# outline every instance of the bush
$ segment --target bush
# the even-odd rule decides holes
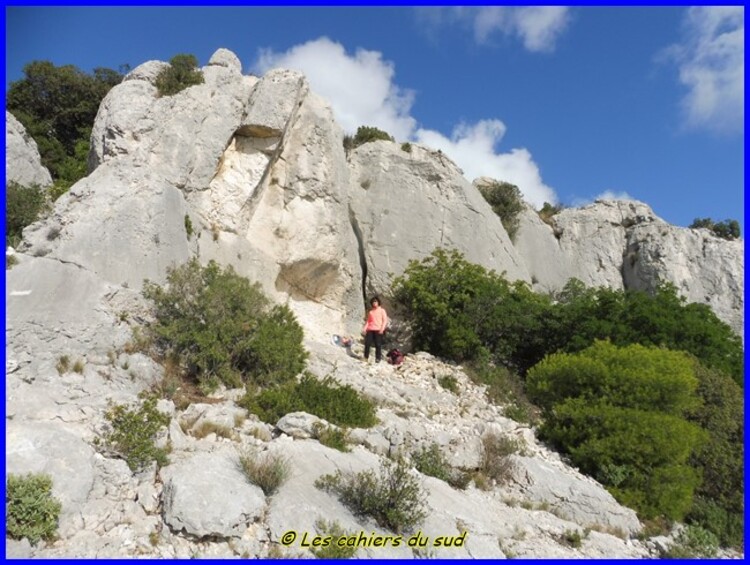
[[[742,389],[725,374],[705,367],[696,360],[695,373],[699,383],[697,391],[702,403],[688,413],[688,420],[698,425],[708,433],[709,439],[691,456],[690,463],[702,475],[702,481],[696,490],[696,500],[687,517],[687,521],[714,533],[723,546],[741,547],[743,543],[744,501],[743,463],[744,459],[744,406]]]
[[[548,202],[544,202],[543,206],[538,212],[539,217],[546,223],[551,226],[553,226],[552,217],[557,214],[564,209],[563,205],[553,205]]]
[[[285,457],[275,454],[266,454],[262,456],[258,456],[258,454],[248,452],[240,455],[239,458],[241,468],[250,482],[261,488],[265,495],[269,496],[276,492],[289,476],[291,467],[289,461]]]
[[[11,84],[7,94],[6,107],[21,123],[37,144],[42,163],[50,172],[55,185],[50,190],[53,200],[86,174],[90,135],[100,103],[111,89],[122,81],[126,67],[120,72],[105,68],[96,68],[90,75],[71,65],[56,66],[48,61],[34,61],[24,66],[24,78]]]
[[[265,422],[274,423],[288,413],[302,411],[316,415],[338,426],[367,428],[374,426],[377,422],[374,403],[360,396],[350,385],[340,386],[333,378],[328,377],[320,381],[307,372],[298,382],[293,382],[266,390],[256,395],[250,389],[241,402],[241,405],[257,415]]]
[[[433,443],[428,447],[422,447],[420,451],[415,451],[411,456],[412,461],[418,471],[424,474],[437,478],[446,482],[450,482],[452,475],[452,469],[446,460],[438,444]]]
[[[438,384],[443,388],[456,395],[460,395],[460,390],[457,379],[451,375],[445,375],[438,378]]]
[[[155,446],[155,438],[160,429],[169,425],[170,417],[166,414],[159,412],[156,407],[157,401],[156,397],[147,397],[139,408],[130,409],[125,405],[115,405],[110,407],[105,416],[111,428],[104,436],[104,444],[117,453],[125,460],[132,471],[139,471],[155,460],[160,467],[168,463],[166,450]],[[97,437],[96,444],[100,443]]]
[[[549,307],[549,299],[535,294],[522,282],[508,283],[505,278],[481,266],[469,263],[456,251],[437,249],[421,262],[411,261],[402,275],[394,279],[392,287],[393,297],[412,323],[414,347],[461,362],[491,356],[494,360],[513,365],[519,363],[525,365],[523,357],[538,344],[538,332],[544,312]]]
[[[27,188],[12,182],[6,185],[6,246],[17,247],[22,238],[22,232],[25,227],[36,221],[47,208],[46,196],[44,190],[36,186]]]
[[[156,86],[160,96],[169,96],[174,95],[191,86],[201,84],[204,82],[202,71],[198,69],[198,62],[195,56],[190,54],[177,54],[169,61],[170,66],[161,71],[156,80]]]
[[[15,539],[27,538],[32,545],[36,545],[40,539],[49,540],[54,538],[57,531],[59,514],[61,510],[61,503],[52,496],[52,480],[50,476],[42,474],[28,474],[24,476],[10,474],[7,479],[6,488],[6,536]]]
[[[338,521],[333,521],[317,520],[315,524],[316,529],[319,535],[330,539],[330,543],[317,549],[311,550],[316,557],[320,559],[347,559],[353,557],[357,550],[357,545],[339,545],[338,541],[343,538],[346,540],[354,534],[345,531]]]
[[[661,557],[666,558],[676,558],[680,559],[689,558],[698,558],[715,557],[718,549],[718,540],[714,534],[702,528],[694,526],[688,526],[681,531],[675,542]]]
[[[709,230],[718,237],[729,240],[733,240],[740,237],[740,227],[738,221],[728,219],[722,222],[715,222],[709,218],[696,218],[689,227],[693,229],[701,228],[705,228]]]
[[[360,516],[370,516],[381,526],[398,533],[411,530],[426,517],[425,504],[425,494],[417,478],[412,475],[410,468],[402,458],[396,461],[386,461],[382,464],[379,475],[372,471],[365,471],[352,475],[338,471],[334,474],[322,476],[316,481],[315,486],[321,489],[338,494],[340,500],[356,514]]]
[[[529,396],[549,413],[553,407],[568,399],[579,398],[594,402],[602,400],[614,406],[679,415],[696,406],[698,399],[695,393],[698,384],[693,371],[693,361],[683,353],[643,346],[636,344],[619,348],[607,341],[598,341],[578,354],[558,354],[547,357],[528,373],[526,383]]]
[[[155,344],[164,354],[176,356],[186,367],[187,375],[197,380],[208,391],[221,383],[234,388],[247,381],[262,386],[287,382],[304,369],[307,354],[302,345],[303,331],[287,306],[271,305],[258,286],[235,274],[231,266],[223,270],[213,261],[202,268],[196,258],[182,266],[168,271],[168,285],[164,288],[147,281],[144,286],[143,295],[154,301],[156,321],[151,328]]]
[[[479,191],[492,208],[495,213],[499,216],[504,227],[511,241],[515,241],[515,237],[519,226],[518,214],[523,210],[523,205],[521,193],[518,187],[512,184],[505,182],[494,182],[488,185],[479,186]]]
[[[316,438],[321,444],[343,452],[349,452],[351,449],[348,444],[349,438],[349,431],[345,428],[338,428],[330,426],[324,426],[318,423],[314,426],[314,430]]]
[[[575,465],[604,484],[619,501],[634,508],[646,519],[663,515],[674,520],[682,519],[691,506],[694,490],[699,482],[699,474],[688,463],[690,457],[706,438],[706,433],[684,417],[698,406],[697,385],[691,358],[682,353],[636,345],[619,348],[607,342],[599,342],[577,354],[554,354],[527,373],[527,387],[530,397],[542,406],[546,418],[539,434],[569,456]]]
[[[394,138],[384,131],[379,129],[376,127],[360,126],[352,140],[353,149],[369,142],[381,140],[390,141],[394,141]]]
[[[412,145],[408,142],[403,142],[401,146],[401,150],[405,152],[410,153],[412,152]]]
[[[597,339],[609,339],[616,345],[623,346],[636,343],[692,353],[705,365],[726,372],[742,387],[744,362],[742,340],[704,304],[687,304],[685,299],[679,296],[673,284],[662,284],[651,294],[640,291],[625,291],[602,288],[587,288],[579,281],[572,279],[556,297],[558,302],[547,312],[542,325],[542,351],[549,353],[559,350],[577,352],[589,346]],[[527,356],[533,360],[533,353]]]

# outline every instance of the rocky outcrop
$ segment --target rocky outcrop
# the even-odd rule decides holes
[[[6,184],[13,182],[25,187],[36,186],[44,188],[52,184],[52,180],[49,171],[42,165],[37,145],[33,138],[28,134],[23,126],[11,113],[6,110]]]
[[[645,204],[634,201],[598,201],[585,207],[566,209],[553,216],[547,224],[529,206],[519,215],[520,225],[515,245],[528,267],[535,290],[547,292],[560,290],[570,278],[577,278],[588,286],[603,286],[616,289],[654,290],[661,282],[672,282],[689,302],[709,304],[718,317],[743,336],[744,284],[744,241],[728,241],[715,237],[706,230],[687,229],[671,225],[660,218]]]
[[[413,144],[410,152],[403,151],[398,144],[386,141],[365,143],[351,152],[352,185],[351,194],[352,225],[360,245],[362,261],[366,268],[365,294],[381,293],[387,289],[393,276],[402,273],[411,259],[422,259],[438,247],[458,249],[469,260],[506,275],[511,280],[530,280],[525,265],[513,246],[500,220],[476,188],[465,180],[460,169],[444,154]]]

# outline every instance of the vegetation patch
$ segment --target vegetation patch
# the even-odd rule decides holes
[[[488,433],[482,437],[482,442],[480,464],[477,473],[497,484],[503,484],[511,479],[515,466],[510,456],[522,451],[522,445],[520,441],[514,438],[494,433]]]
[[[438,444],[433,443],[428,446],[423,446],[420,450],[416,451],[411,454],[411,460],[417,470],[422,473],[444,481],[454,487],[462,490],[467,487],[472,478],[470,474],[453,468],[448,462],[442,452]]]
[[[156,447],[155,439],[158,432],[170,423],[170,417],[166,414],[159,412],[156,407],[157,401],[155,397],[151,396],[144,399],[141,405],[131,408],[126,405],[111,405],[105,416],[110,428],[105,434],[102,440],[95,438],[95,445],[103,445],[121,456],[127,463],[131,470],[136,472],[141,470],[155,460],[160,467],[168,464],[167,449]]]
[[[291,467],[288,459],[280,455],[276,454],[267,453],[260,455],[250,452],[240,454],[239,459],[240,465],[242,470],[250,482],[260,488],[266,496],[270,496],[275,493],[278,489],[287,479],[290,473]]]
[[[203,73],[198,67],[198,62],[196,57],[191,54],[178,54],[171,58],[169,62],[169,66],[160,72],[156,79],[156,86],[160,96],[172,96],[191,86],[204,83]]]
[[[523,203],[520,189],[515,185],[505,182],[494,182],[487,185],[483,185],[479,187],[479,191],[492,208],[494,212],[498,215],[511,241],[515,241],[519,225],[518,215],[523,209]]]
[[[326,521],[321,519],[316,521],[315,526],[319,535],[330,538],[330,543],[326,546],[312,550],[313,554],[320,559],[347,559],[353,557],[357,550],[357,545],[346,545],[344,540],[339,546],[339,539],[345,540],[351,537],[353,534],[344,530],[339,521]]]
[[[50,476],[43,474],[36,474],[18,475],[10,474],[7,479],[6,488],[6,535],[11,538],[19,540],[26,537],[32,545],[36,545],[40,540],[52,540],[56,536],[59,515],[62,507],[60,502],[52,496],[52,480]]]
[[[697,384],[689,358],[682,353],[636,345],[619,348],[607,342],[599,342],[578,354],[554,354],[529,372],[527,382],[529,395],[543,407],[545,419],[539,435],[570,457],[573,464],[605,485],[620,502],[636,509],[642,517],[651,518],[663,515],[672,520],[681,520],[690,508],[694,490],[699,483],[699,474],[687,464],[689,457],[705,438],[705,432],[682,416],[698,402],[695,392]]]
[[[734,240],[740,237],[740,227],[738,221],[728,219],[722,222],[715,222],[710,218],[696,218],[689,227],[695,229],[700,228],[704,228],[709,230],[718,237],[729,240]]]
[[[331,376],[320,381],[307,372],[300,380],[268,389],[258,393],[250,387],[247,393],[240,403],[251,412],[256,414],[265,422],[274,423],[288,413],[302,411],[315,415],[338,426],[358,428],[366,428],[374,426],[377,422],[375,405],[370,401],[362,397],[349,385],[340,386]]]
[[[687,558],[710,558],[716,556],[719,544],[718,539],[713,533],[698,526],[686,526],[680,533],[672,546],[660,556],[666,558],[686,559]]]
[[[323,490],[337,494],[340,500],[357,515],[372,517],[379,525],[397,533],[412,530],[426,518],[426,496],[417,478],[411,473],[411,469],[403,459],[395,461],[386,460],[381,466],[379,475],[372,471],[365,471],[355,474],[345,474],[339,471],[332,475],[324,475],[316,481],[315,486]]]
[[[461,393],[460,392],[457,379],[451,375],[445,375],[438,378],[438,384],[443,388],[457,395]]]
[[[316,439],[322,444],[326,446],[344,452],[352,451],[349,445],[349,433],[348,429],[322,425],[323,424],[317,423],[313,426]]]
[[[6,185],[6,246],[17,247],[21,241],[23,229],[37,220],[42,214],[48,210],[48,206],[45,191],[38,187],[23,187],[13,181]]]
[[[291,381],[304,368],[307,355],[302,345],[303,331],[290,309],[284,305],[272,305],[262,292],[259,286],[236,274],[231,266],[222,269],[213,261],[203,268],[196,258],[187,263],[168,271],[167,284],[163,287],[147,281],[144,286],[144,296],[154,301],[156,322],[150,327],[150,335],[157,350],[163,357],[172,356],[184,369],[185,374],[199,383],[204,392],[209,392],[221,383],[231,388],[240,386],[247,381],[261,387]]]

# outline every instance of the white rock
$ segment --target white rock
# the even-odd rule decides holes
[[[45,188],[53,183],[49,172],[42,164],[37,145],[33,138],[28,134],[23,126],[11,113],[6,110],[6,187],[9,182],[14,182],[24,187],[36,186]]]
[[[240,469],[237,457],[225,451],[209,454],[197,454],[184,461],[174,463],[162,469],[161,474],[164,485],[163,494],[164,521],[175,531],[183,530],[188,534],[197,536],[240,537],[249,523],[261,516],[266,498],[257,486],[250,484]]]

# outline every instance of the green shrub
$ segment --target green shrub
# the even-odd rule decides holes
[[[708,558],[716,556],[718,548],[718,540],[714,534],[702,528],[695,526],[688,526],[681,531],[675,542],[661,557],[666,558],[676,558],[680,559],[689,558]]]
[[[442,452],[438,444],[433,443],[428,447],[422,447],[421,450],[413,452],[411,456],[412,461],[418,471],[424,474],[437,478],[446,482],[450,482],[453,475],[452,469]]]
[[[698,482],[697,473],[687,465],[687,459],[703,437],[700,429],[677,416],[609,405],[604,400],[597,403],[581,398],[567,400],[554,406],[540,430],[540,436],[562,452],[569,455],[572,463],[607,486],[618,501],[635,509],[646,519],[662,515],[674,520],[682,519],[692,503],[693,492]]]
[[[697,380],[694,375],[692,360],[683,353],[635,344],[619,348],[607,341],[599,341],[577,354],[557,354],[547,357],[527,374],[527,391],[532,399],[547,411],[562,401],[572,398],[580,398],[595,402],[603,400],[614,406],[627,407],[678,415],[697,405]]]
[[[140,407],[129,408],[125,405],[111,405],[104,417],[111,427],[104,436],[104,444],[124,458],[132,471],[140,471],[155,460],[160,467],[168,463],[166,450],[155,446],[155,438],[160,429],[168,425],[171,418],[166,414],[159,412],[156,407],[157,401],[156,397],[149,397],[144,399]]]
[[[722,222],[715,222],[710,218],[696,218],[689,227],[693,229],[702,228],[710,229],[715,236],[729,240],[733,240],[740,237],[740,227],[738,221],[728,219]]]
[[[352,148],[358,147],[366,143],[379,140],[394,141],[393,137],[387,133],[375,127],[360,126],[357,131],[351,142]]]
[[[521,193],[518,187],[512,184],[505,182],[494,182],[488,185],[483,185],[479,187],[479,191],[492,208],[495,213],[499,216],[503,225],[511,240],[514,241],[516,236],[519,225],[518,215],[523,209],[523,205]]]
[[[242,400],[241,405],[257,415],[265,422],[274,423],[288,413],[302,411],[316,415],[338,426],[367,428],[377,424],[374,404],[361,396],[349,385],[341,386],[332,378],[328,377],[320,381],[310,374],[306,374],[297,382],[292,382],[254,394],[251,389]]]
[[[12,269],[13,266],[17,265],[19,261],[15,255],[7,255],[6,253],[6,270]]]
[[[176,356],[186,368],[186,375],[195,379],[208,391],[221,383],[233,388],[247,381],[262,386],[289,381],[304,368],[307,354],[302,345],[303,331],[287,306],[272,305],[261,291],[259,286],[236,274],[231,266],[223,270],[213,261],[202,268],[196,258],[182,266],[168,271],[167,286],[161,287],[147,281],[144,285],[144,296],[154,301],[156,320],[151,329],[155,345],[163,354]]]
[[[392,290],[394,299],[411,323],[415,348],[458,361],[465,361],[489,357],[510,365],[525,362],[516,354],[526,348],[533,351],[538,341],[536,334],[550,299],[533,293],[525,283],[519,281],[511,284],[503,277],[478,265],[467,262],[459,252],[437,249],[421,262],[411,261],[402,275],[394,279]]]
[[[330,538],[330,543],[317,549],[312,549],[313,554],[320,559],[347,559],[353,557],[357,550],[357,545],[345,545],[345,541],[339,546],[339,539],[347,539],[356,534],[346,532],[338,521],[333,521],[317,520],[315,526],[318,534],[324,537]]]
[[[198,69],[198,62],[195,56],[190,54],[178,54],[170,59],[170,66],[161,71],[156,79],[156,86],[160,96],[169,96],[174,95],[191,86],[201,84],[204,82],[202,71]]]
[[[663,515],[672,520],[681,520],[690,508],[700,474],[689,465],[689,458],[706,439],[707,434],[696,425],[687,421],[684,415],[698,406],[696,391],[697,384],[691,359],[682,353],[636,345],[619,348],[607,342],[599,342],[577,354],[554,354],[527,373],[527,384],[529,395],[543,407],[545,416],[540,435],[570,457],[575,465],[604,484],[620,502],[634,508],[646,519]]]
[[[710,437],[691,457],[690,464],[702,475],[702,481],[696,490],[696,497],[693,507],[687,517],[687,521],[714,533],[723,546],[742,547],[743,540],[744,505],[743,501],[744,487],[743,475],[744,447],[744,412],[743,391],[732,379],[719,371],[707,368],[695,361],[695,373],[699,383],[697,392],[702,402],[688,414],[688,420],[702,427]]]
[[[288,459],[280,455],[267,453],[262,456],[258,456],[258,454],[248,452],[240,455],[239,458],[241,468],[250,482],[261,488],[266,496],[269,496],[276,492],[289,476],[291,467]]]
[[[184,224],[186,233],[188,240],[190,240],[194,232],[192,221],[189,215],[185,213],[184,220]]]
[[[451,375],[445,375],[438,378],[438,384],[443,388],[457,395],[460,393],[457,379]]]
[[[673,284],[662,284],[651,294],[640,291],[625,291],[602,288],[587,288],[579,281],[572,279],[556,297],[558,302],[547,313],[541,325],[543,335],[540,350],[550,354],[558,350],[577,352],[589,346],[597,339],[609,339],[616,345],[623,346],[635,343],[643,345],[664,347],[677,351],[686,351],[696,356],[704,365],[726,372],[742,387],[744,362],[742,340],[704,304],[687,304]]]
[[[583,539],[588,538],[588,532],[584,532],[583,536],[579,530],[571,530],[567,529],[558,538],[560,542],[570,547],[577,549],[582,546]]]
[[[6,185],[6,246],[17,247],[22,238],[22,232],[25,227],[36,221],[47,208],[45,191],[36,186],[27,188],[12,182]]]
[[[553,205],[548,202],[544,202],[543,206],[538,212],[539,217],[546,223],[553,226],[552,217],[557,214],[565,208],[561,205]]]
[[[411,469],[402,458],[394,462],[387,460],[382,464],[379,475],[372,471],[365,471],[352,475],[338,471],[334,474],[322,476],[316,481],[315,486],[323,490],[336,493],[344,505],[360,516],[370,516],[381,526],[398,533],[412,529],[426,517],[425,504],[426,499],[425,494],[417,478],[411,474]]]
[[[6,488],[6,535],[13,539],[27,538],[32,545],[36,545],[40,539],[49,540],[54,538],[57,531],[59,514],[61,510],[61,503],[52,496],[52,479],[48,475],[40,474],[28,474],[24,476],[10,474],[7,479]]]
[[[410,153],[412,152],[412,145],[408,142],[403,142],[401,146],[401,150],[405,152]]]
[[[324,426],[320,424],[316,424],[314,427],[315,436],[321,444],[343,452],[349,452],[351,449],[348,444],[349,440],[349,431],[345,428],[338,428],[330,426]]]

